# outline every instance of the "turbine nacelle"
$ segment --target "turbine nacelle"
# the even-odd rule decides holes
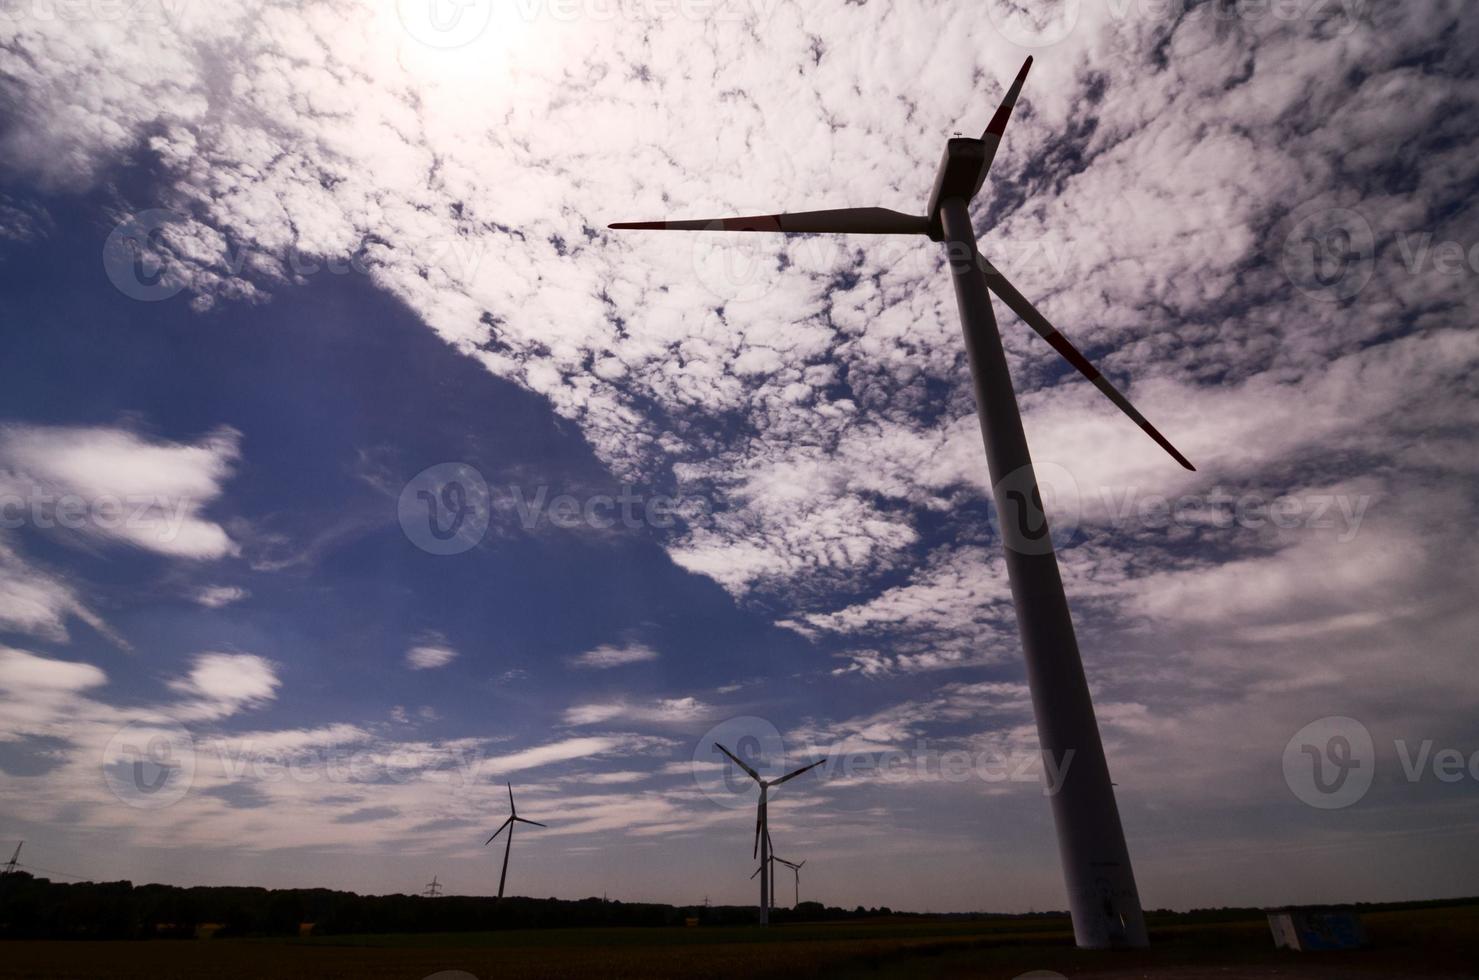
[[[948,140],[937,171],[926,209],[929,239],[937,242],[943,240],[944,233],[940,212],[941,203],[954,197],[969,202],[983,185],[991,154],[985,140],[965,137],[954,137]]]
[[[927,204],[926,214],[929,224],[929,237],[936,242],[944,239],[944,230],[940,210],[944,201],[957,198],[968,204],[981,189],[1033,61],[1029,55],[981,137],[976,139],[957,136],[948,140]]]

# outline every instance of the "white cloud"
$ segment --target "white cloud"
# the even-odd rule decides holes
[[[576,759],[596,758],[618,753],[648,744],[639,739],[629,736],[588,736],[570,738],[488,758],[486,764],[496,777],[503,774],[537,768]]]
[[[888,589],[864,601],[829,613],[812,613],[777,623],[808,637],[845,636],[864,638],[876,645],[887,644],[887,653],[876,648],[849,653],[849,664],[834,670],[833,674],[856,673],[871,677],[974,666],[1001,661],[1015,653],[1014,615],[1003,560],[986,548],[965,547],[954,550],[942,549],[908,582]]]
[[[234,586],[206,586],[198,590],[193,596],[194,601],[208,608],[221,608],[247,598],[251,594],[248,590]]]
[[[632,783],[644,781],[651,777],[650,773],[642,771],[623,770],[606,772],[580,774],[570,777],[571,781],[580,784],[603,786],[608,785],[627,785]]]
[[[682,725],[715,717],[716,709],[692,697],[680,697],[633,703],[625,700],[577,705],[566,709],[563,716],[565,724],[576,726],[602,724],[616,720],[657,725]]]
[[[225,736],[213,741],[215,745],[239,756],[249,754],[268,756],[311,750],[325,750],[370,741],[373,735],[359,726],[343,723],[308,729],[293,729],[249,732]]]
[[[630,664],[656,660],[659,656],[658,652],[650,647],[639,643],[630,643],[620,646],[604,644],[572,658],[571,662],[575,666],[585,668],[606,669]]]
[[[415,646],[408,650],[405,656],[406,665],[414,670],[436,669],[447,666],[458,656],[458,651],[444,644],[433,643]]]
[[[227,716],[244,709],[259,707],[275,699],[280,682],[274,665],[265,658],[252,654],[210,652],[195,655],[187,676],[170,682],[170,687],[191,699],[179,707],[178,712],[182,718],[214,719]]]
[[[24,651],[8,648],[0,648],[0,686],[15,694],[26,696],[42,696],[75,693],[103,685],[108,680],[101,669],[89,664],[45,658]]]
[[[70,614],[102,624],[86,610],[71,587],[27,563],[12,549],[8,548],[0,540],[0,627],[55,641],[64,641],[69,637],[65,621]]]
[[[129,545],[175,557],[209,559],[234,554],[238,548],[218,523],[203,516],[203,511],[218,499],[239,455],[239,432],[224,427],[192,445],[149,440],[134,432],[120,428],[43,426],[0,424],[0,501],[4,501],[8,520],[50,531]]]
[[[1136,579],[1130,609],[1156,618],[1187,624],[1215,624],[1221,630],[1238,630],[1245,623],[1264,630],[1276,623],[1309,621],[1364,612],[1376,601],[1390,610],[1390,602],[1381,602],[1383,594],[1426,564],[1422,542],[1404,536],[1394,537],[1377,528],[1368,528],[1349,542],[1342,542],[1334,535],[1299,538],[1273,554],[1214,564],[1198,563]]]

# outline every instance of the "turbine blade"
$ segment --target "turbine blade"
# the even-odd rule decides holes
[[[1009,120],[1033,61],[1032,57],[1028,56],[1002,102],[980,138],[985,145],[985,157],[976,182],[976,190],[979,191],[991,166],[1003,133]]]
[[[747,764],[741,760],[720,743],[714,742],[716,747],[738,765],[749,775],[758,782],[762,780],[757,772]]]
[[[1098,388],[1112,402],[1187,470],[1196,470],[1192,463],[1170,443],[1084,356],[1076,347],[1072,344],[988,261],[982,258],[989,289],[1056,350],[1067,361]]]
[[[747,216],[681,220],[666,220],[611,223],[608,227],[617,230],[672,230],[766,232],[790,234],[801,233],[904,234],[929,235],[929,222],[927,218],[876,207],[865,207]]]
[[[753,848],[752,849],[752,859],[758,857],[758,851],[763,819],[763,808],[757,808],[756,825]]]
[[[794,771],[784,776],[770,784],[772,786],[777,786],[784,783],[825,762],[825,757],[817,761]]]
[[[514,800],[511,787],[511,782],[507,784],[510,802],[511,812],[516,813],[516,808],[514,804]]]
[[[548,827],[545,824],[524,818],[514,817],[516,821],[541,827]]]
[[[512,817],[506,819],[494,833],[485,842],[485,847],[489,844],[507,828],[512,824],[514,818]]]
[[[759,867],[758,866],[755,872],[753,872],[749,879],[753,880],[763,869],[763,865]]]

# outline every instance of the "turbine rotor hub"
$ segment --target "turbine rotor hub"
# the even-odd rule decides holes
[[[988,147],[982,139],[956,137],[948,140],[938,168],[925,212],[929,225],[929,237],[935,241],[943,241],[944,233],[940,212],[942,203],[950,198],[958,198],[968,203],[981,187],[988,159]]]

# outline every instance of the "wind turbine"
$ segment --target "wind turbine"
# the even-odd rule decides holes
[[[510,782],[508,786],[511,814],[485,842],[485,847],[489,844],[500,834],[508,830],[499,884],[498,897],[500,901],[503,896],[508,867],[509,855],[515,823],[524,823],[539,827],[546,827],[545,824],[523,818],[517,815]]]
[[[775,860],[793,870],[795,890],[794,907],[799,907],[799,872],[806,862],[805,860],[795,863],[775,856]]]
[[[757,816],[754,847],[751,856],[759,856],[761,869],[769,868],[771,847],[768,829],[768,792],[771,787],[777,787],[826,761],[825,757],[772,781],[763,779],[757,771],[741,760],[721,744],[714,742],[716,746],[759,785],[760,791],[757,806]],[[769,925],[770,896],[773,883],[773,868],[772,874],[760,874],[760,925]]]
[[[775,896],[774,865],[779,863],[793,870],[795,889],[795,898],[793,907],[799,907],[799,870],[806,863],[804,860],[798,863],[791,862],[774,854],[773,847],[769,859],[771,866],[771,897],[773,902]],[[759,869],[750,876],[752,880],[759,873]]]
[[[980,139],[949,138],[922,216],[873,207],[692,220],[614,223],[613,229],[917,235],[945,243],[961,321],[1022,645],[1041,748],[1060,774],[1049,790],[1077,945],[1086,948],[1148,945],[1141,906],[1088,687],[990,297],[992,292],[1187,470],[1195,468],[979,251],[968,206],[983,184],[1032,62],[1029,56]]]
[[[17,845],[9,861],[5,866],[3,872],[0,872],[0,876],[8,875],[15,872],[18,861],[18,857],[25,840],[21,840]]]

